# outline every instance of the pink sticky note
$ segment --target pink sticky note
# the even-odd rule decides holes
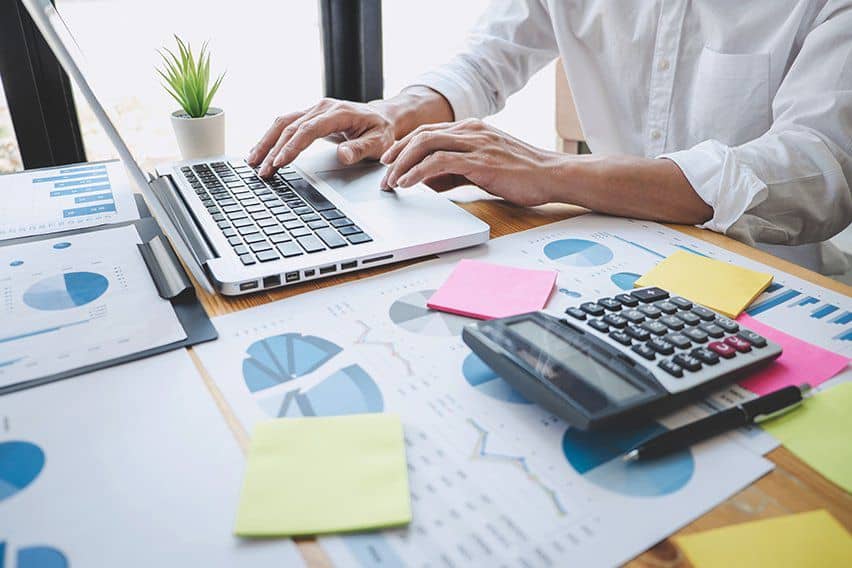
[[[429,308],[481,319],[489,319],[511,316],[538,310],[544,307],[552,291],[557,275],[555,271],[526,269],[503,266],[475,260],[464,259],[460,261],[444,284],[433,294],[427,304]]]
[[[738,384],[759,395],[763,395],[786,386],[807,383],[814,387],[826,381],[844,369],[848,363],[849,359],[789,335],[760,322],[746,314],[741,314],[736,320],[746,327],[782,346],[783,352],[774,362]]]

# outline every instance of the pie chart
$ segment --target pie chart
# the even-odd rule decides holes
[[[575,267],[591,267],[603,265],[612,260],[613,256],[612,250],[601,244],[593,241],[582,239],[561,239],[548,243],[543,250],[544,254],[551,260]]]
[[[569,428],[563,436],[562,445],[563,453],[572,467],[587,480],[596,485],[613,492],[632,497],[652,497],[670,494],[684,487],[691,478],[694,471],[694,462],[691,452],[687,449],[673,453],[666,457],[645,462],[624,462],[620,457],[641,442],[666,431],[665,427],[655,422],[646,426],[634,427],[627,432],[599,431],[585,432]]]
[[[436,290],[423,290],[409,294],[398,299],[392,304],[389,310],[389,317],[394,323],[410,332],[432,336],[446,336],[459,335],[462,331],[463,327],[474,320],[465,317],[429,309],[425,304]]]
[[[109,280],[101,274],[92,272],[70,272],[49,277],[34,283],[24,292],[23,299],[25,304],[34,309],[46,311],[65,310],[85,305],[101,297],[109,287]]]
[[[14,495],[24,489],[38,477],[45,464],[45,455],[39,446],[28,442],[20,441],[10,441],[0,443],[0,502]]]
[[[519,404],[531,404],[527,399],[501,378],[474,353],[470,353],[464,360],[462,366],[462,373],[468,384],[487,396],[501,401]]]
[[[252,393],[275,386],[312,372],[342,351],[339,346],[323,338],[295,333],[286,333],[259,340],[251,344],[247,350],[248,357],[243,361],[243,375],[245,383]]]
[[[614,274],[610,277],[611,281],[622,290],[632,290],[635,282],[640,278],[639,274],[627,272],[620,272]]]
[[[63,553],[57,549],[52,547],[39,545],[21,548],[17,551],[16,558],[17,556],[16,568],[67,568],[69,564],[67,559]],[[0,542],[0,559],[2,561],[5,543]]]

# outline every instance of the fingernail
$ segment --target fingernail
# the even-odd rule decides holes
[[[348,147],[343,147],[341,150],[341,156],[345,164],[351,164],[354,160],[355,156],[353,150]]]
[[[401,187],[408,187],[408,183],[410,179],[408,175],[404,175],[397,181],[397,185]]]
[[[380,158],[380,162],[385,165],[389,165],[388,154],[386,151]]]

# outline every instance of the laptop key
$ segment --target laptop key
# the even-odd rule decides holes
[[[220,229],[225,229],[230,227],[231,226],[229,222],[227,221],[221,221],[217,223],[217,224]]]
[[[298,217],[297,216],[291,213],[286,213],[282,214],[276,215],[276,217],[280,222],[285,223],[283,222],[294,221],[298,219]]]
[[[345,215],[337,209],[332,209],[320,212],[325,219],[330,220],[341,218]]]
[[[270,208],[269,211],[274,215],[285,214],[289,212],[289,208],[284,205],[277,205],[275,206]]]
[[[270,227],[275,226],[279,226],[279,222],[275,219],[271,218],[264,218],[266,219],[261,219],[257,221],[258,226],[262,228]]]
[[[292,240],[291,236],[288,233],[284,232],[283,233],[270,235],[269,240],[274,244],[278,244]]]
[[[237,231],[233,228],[226,228],[228,229],[223,229],[222,232],[226,237],[234,237],[237,235]]]
[[[241,211],[236,211],[238,212],[229,213],[228,212],[227,217],[233,221],[233,220],[244,219],[248,217],[248,216],[245,212]]]
[[[251,244],[259,242],[265,240],[264,235],[258,232],[251,234],[245,236],[244,239],[246,243]]]
[[[321,220],[321,217],[315,213],[310,213],[312,214],[302,215],[301,216],[302,221],[308,223]]]
[[[234,247],[235,252],[239,255],[241,256],[247,254],[251,253],[250,252],[249,248],[246,246],[241,244],[241,245]]]
[[[250,254],[246,254],[239,257],[241,261],[244,265],[251,265],[256,263],[256,261],[254,257]]]
[[[282,243],[277,246],[278,251],[286,258],[302,255],[303,251],[295,241],[290,241]]]
[[[273,226],[264,227],[263,232],[268,235],[275,235],[279,234],[286,233],[286,230],[281,226],[277,224]]]
[[[260,252],[271,249],[272,247],[267,241],[263,240],[250,245],[250,249],[254,252]]]
[[[225,215],[221,213],[214,213],[213,212],[212,217],[215,221],[220,222],[225,220]]]
[[[328,200],[316,189],[303,179],[292,180],[287,180],[296,193],[318,211],[325,211],[335,209],[335,205]]]
[[[362,232],[358,226],[354,225],[350,225],[348,226],[344,226],[339,228],[338,230],[341,234],[346,236]]]
[[[232,213],[237,211],[241,211],[243,209],[238,205],[229,205],[222,208],[222,210],[226,213]]]
[[[303,207],[297,207],[293,209],[294,210],[292,211],[298,215],[307,215],[313,213],[313,209],[309,207],[305,206],[301,206]]]
[[[259,230],[256,226],[252,224],[253,225],[238,228],[239,234],[245,236],[259,232]]]
[[[312,234],[312,233],[308,228],[304,227],[299,227],[294,229],[290,230],[290,234],[294,237],[300,237]]]
[[[257,254],[257,258],[262,262],[266,262],[276,260],[280,258],[280,257],[275,250],[265,250]]]
[[[351,225],[353,225],[353,223],[349,218],[345,217],[340,218],[331,220],[331,225],[335,227],[341,227]]]
[[[319,238],[312,234],[301,237],[297,237],[296,239],[298,242],[306,252],[311,253],[317,252],[327,249],[320,240]]]
[[[254,224],[252,220],[247,218],[245,219],[239,219],[235,221],[233,223],[235,227],[239,228],[251,226]]]
[[[245,210],[249,212],[249,213],[253,213],[261,211],[265,211],[266,209],[263,205],[257,204],[253,204],[255,205],[249,205],[245,207]]]
[[[242,243],[242,239],[238,237],[234,236],[235,237],[230,237],[229,236],[228,241],[230,245],[235,247],[241,244]]]
[[[288,221],[283,223],[283,226],[287,229],[293,229],[304,226],[302,222],[297,220],[292,220],[294,221]]]
[[[350,243],[355,244],[360,244],[373,241],[371,237],[365,233],[357,233],[352,235],[346,236]]]
[[[327,228],[328,224],[321,220],[319,221],[313,221],[308,223],[308,227],[312,229],[316,229]]]
[[[327,228],[321,228],[316,230],[316,233],[329,248],[339,248],[347,245],[347,243],[334,229],[326,227]]]

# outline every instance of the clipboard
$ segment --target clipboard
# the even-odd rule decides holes
[[[100,231],[130,225],[135,227],[142,243],[137,246],[160,296],[170,302],[175,313],[186,334],[185,339],[138,352],[45,376],[0,387],[0,396],[50,383],[174,350],[217,339],[218,333],[197,296],[194,286],[168,240],[151,214],[141,194],[134,194],[140,219],[134,221],[77,229],[21,238],[3,242],[0,246],[5,246],[54,238],[58,235],[70,235]]]

